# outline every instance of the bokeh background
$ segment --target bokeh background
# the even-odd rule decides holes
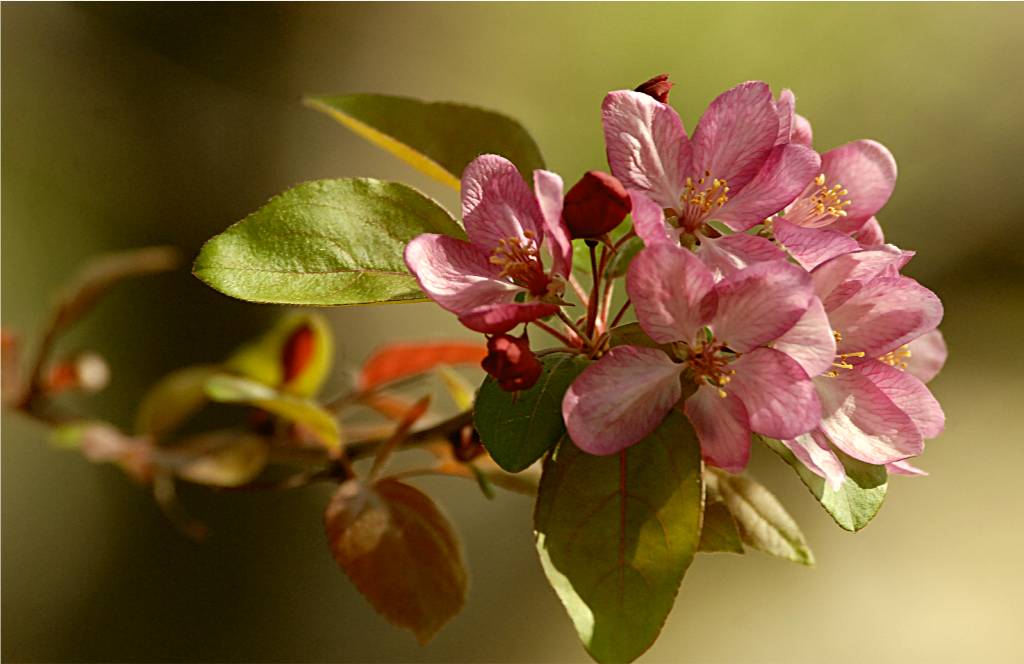
[[[702,556],[691,569],[661,639],[646,656],[649,662],[819,662],[1013,661],[1024,651],[1024,574],[1021,570],[1024,448],[1020,420],[1024,399],[1024,285],[1021,254],[1024,156],[1021,5],[792,4],[376,4],[372,5],[4,4],[2,10],[2,316],[4,326],[35,331],[52,292],[82,260],[100,251],[171,242],[193,256],[202,242],[291,184],[322,177],[369,176],[407,181],[452,206],[454,195],[299,103],[302,93],[378,92],[466,102],[504,110],[531,130],[552,167],[571,181],[585,170],[604,166],[598,108],[603,94],[667,71],[677,83],[671,98],[689,128],[717,92],[751,78],[794,89],[820,149],[867,136],[888,144],[900,163],[900,185],[881,217],[891,241],[920,252],[907,271],[942,295],[951,360],[932,386],[947,410],[948,429],[920,459],[930,478],[893,480],[882,514],[863,532],[853,536],[836,528],[788,468],[767,453],[756,454],[752,471],[778,493],[801,524],[820,562],[810,570],[762,556]],[[505,494],[487,503],[472,484],[443,479],[422,483],[442,502],[464,536],[473,581],[466,610],[426,648],[375,615],[333,564],[321,535],[325,487],[271,495],[186,492],[187,505],[214,528],[209,542],[195,545],[171,529],[143,491],[118,472],[51,448],[39,429],[10,414],[2,419],[2,657],[8,661],[586,661],[573,630],[534,557],[528,498]],[[111,387],[80,405],[127,426],[139,396],[160,374],[183,364],[216,360],[283,310],[232,301],[183,273],[122,285],[63,347],[90,346],[108,355],[116,371]],[[337,381],[381,340],[465,336],[452,317],[427,304],[330,310],[328,315],[341,341]]]

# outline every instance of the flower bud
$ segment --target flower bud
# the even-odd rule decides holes
[[[529,347],[529,340],[525,334],[518,338],[505,334],[497,334],[488,339],[488,354],[481,363],[482,368],[495,379],[503,390],[511,392],[527,389],[534,385],[540,376],[543,367]]]
[[[283,382],[286,385],[299,377],[308,366],[313,357],[316,339],[313,331],[309,325],[301,325],[287,339],[281,351],[281,358]]]
[[[566,193],[563,210],[563,218],[573,238],[597,238],[607,233],[620,224],[631,210],[631,202],[628,194],[622,184],[612,175],[599,171],[589,171]]]
[[[662,103],[668,103],[668,96],[671,89],[675,84],[668,80],[668,74],[660,74],[646,81],[637,87],[635,91],[647,94]]]

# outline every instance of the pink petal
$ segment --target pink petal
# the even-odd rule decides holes
[[[872,248],[885,243],[884,234],[880,224],[876,217],[871,216],[860,229],[853,233],[852,237],[860,243],[864,248]]]
[[[821,405],[814,385],[800,365],[786,354],[770,348],[759,348],[741,356],[729,366],[736,372],[725,388],[727,393],[734,393],[743,403],[749,418],[749,426],[752,431],[775,438],[792,438],[808,432],[817,425],[821,416]]]
[[[839,183],[849,192],[845,197],[852,202],[846,209],[847,215],[832,225],[837,231],[850,232],[860,227],[864,221],[879,211],[889,199],[894,189],[897,175],[896,162],[889,150],[882,144],[871,140],[858,140],[830,150],[821,156],[821,172],[825,174],[827,187]]]
[[[723,399],[715,388],[709,385],[703,385],[685,401],[684,411],[694,428],[700,442],[702,454],[705,462],[733,473],[739,473],[746,467],[750,453],[750,429],[747,423],[747,416],[742,402],[732,394]]]
[[[780,337],[797,323],[807,310],[813,297],[810,278],[807,272],[782,260],[758,263],[728,276],[715,286],[718,299],[718,306],[711,325],[717,339],[735,351],[745,352]]]
[[[882,277],[866,282],[852,282],[839,289],[824,302],[832,327],[842,335],[837,345],[837,353],[864,352],[867,358],[877,358],[936,328],[943,317],[943,306],[935,294],[909,277]],[[842,300],[838,306],[832,303],[837,300]]]
[[[664,210],[645,194],[635,190],[629,192],[632,205],[632,212],[633,228],[636,233],[644,242],[646,246],[667,242],[673,245],[678,245],[678,232],[670,228],[664,217]]]
[[[806,312],[792,328],[776,340],[772,347],[788,355],[798,362],[810,378],[819,375],[832,368],[836,350],[836,343],[828,317],[820,300],[815,296]]]
[[[632,260],[627,275],[627,291],[635,308],[638,321],[645,332],[657,343],[680,341],[691,343],[709,318],[704,300],[715,284],[712,273],[693,253],[677,245],[664,243],[647,246]]]
[[[795,103],[795,96],[791,90],[787,89],[783,89],[780,93],[776,105],[779,121],[779,128],[775,144],[780,145],[790,142],[793,127]]]
[[[878,277],[887,276],[891,277],[899,275],[899,270],[913,257],[913,252],[905,252],[892,245],[884,245],[878,248],[841,255],[825,262],[813,270],[812,279],[816,295],[825,302],[841,284],[852,281],[868,281]]]
[[[710,269],[723,276],[731,274],[756,263],[770,261],[786,261],[786,254],[774,244],[765,238],[741,233],[715,238],[702,238],[696,252],[700,258]]]
[[[819,171],[820,160],[816,152],[808,147],[795,144],[784,144],[776,147],[770,152],[756,176],[741,190],[731,195],[727,203],[711,216],[738,231],[746,230],[779,212],[798,197]]]
[[[463,223],[471,242],[487,250],[497,247],[501,240],[513,238],[523,240],[529,232],[539,244],[544,239],[543,221],[537,200],[514,164],[502,157],[494,155],[482,155],[469,164],[463,174],[462,192]]]
[[[700,119],[693,135],[692,167],[686,173],[691,175],[709,172],[713,178],[725,179],[734,195],[752,180],[764,164],[775,143],[779,128],[779,119],[769,86],[762,82],[747,82],[728,90],[713,101]]]
[[[947,347],[941,332],[936,329],[912,341],[907,345],[911,355],[906,361],[907,365],[906,371],[925,383],[929,382],[937,375],[944,365],[948,355]]]
[[[873,360],[858,366],[857,370],[869,379],[911,418],[925,439],[935,438],[944,430],[945,418],[941,406],[928,389],[919,379],[883,362]]]
[[[490,262],[488,253],[474,244],[448,236],[435,234],[422,234],[409,242],[404,253],[405,262],[418,281],[422,290],[436,302],[446,309],[458,314],[483,306],[512,300],[522,289],[498,277],[500,270]]]
[[[773,223],[774,236],[803,268],[811,270],[826,261],[841,255],[860,250],[862,245],[848,235],[826,228],[805,228],[786,221],[784,217],[777,217]]]
[[[557,313],[559,306],[554,304],[535,302],[527,302],[523,303],[511,302],[510,303],[486,305],[463,313],[459,316],[459,321],[469,329],[487,334],[500,334],[510,330],[520,323],[533,321]]]
[[[805,117],[798,114],[794,114],[792,131],[790,139],[792,143],[800,144],[809,147],[813,147],[813,134],[811,124]]]
[[[886,469],[890,474],[908,476],[927,476],[929,473],[912,465],[908,461],[904,460],[886,464]]]
[[[602,105],[602,117],[608,161],[612,173],[628,189],[637,189],[645,192],[658,204],[664,208],[678,209],[680,203],[679,197],[683,189],[690,146],[682,121],[672,107],[644,94],[631,91],[617,91],[608,94]]]
[[[828,486],[834,491],[839,490],[845,482],[846,476],[845,467],[832,449],[826,437],[819,431],[815,430],[810,433],[799,436],[793,439],[781,441],[809,470],[826,479]]]
[[[889,398],[867,377],[855,370],[841,371],[835,378],[825,376],[814,379],[822,404],[822,417],[820,428],[836,447],[853,457],[872,464],[880,465],[918,455],[924,448],[922,435],[907,414]]]
[[[570,235],[562,217],[563,198],[563,182],[560,176],[552,172],[544,170],[535,170],[534,175],[534,186],[536,198],[539,205],[545,230],[545,245],[553,256],[552,272],[566,277],[571,273],[573,248]]]
[[[572,384],[563,399],[562,411],[571,439],[581,449],[592,454],[602,455],[613,454],[640,441],[654,430],[680,399],[681,389],[679,378],[684,365],[674,363],[664,352],[654,349],[629,346],[619,346],[612,349],[598,361],[588,366]]]

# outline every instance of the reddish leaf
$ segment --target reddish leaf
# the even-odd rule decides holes
[[[378,349],[364,364],[360,378],[360,389],[365,390],[372,389],[386,383],[425,372],[441,364],[479,364],[486,355],[486,348],[479,343],[456,342],[442,342],[440,343],[399,343],[386,345]]]
[[[449,523],[430,498],[415,488],[394,480],[384,480],[371,487],[352,479],[340,487],[325,511],[325,523],[329,546],[336,561],[374,608],[395,625],[412,631],[423,645],[460,611],[465,601],[467,578],[460,545]]]

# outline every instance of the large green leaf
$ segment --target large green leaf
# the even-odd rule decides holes
[[[834,450],[846,469],[846,480],[837,491],[828,486],[824,479],[811,471],[802,463],[778,440],[763,438],[766,444],[794,468],[801,480],[838,525],[845,530],[856,532],[863,528],[873,519],[880,509],[887,491],[888,474],[884,466],[871,465],[852,458],[838,450]]]
[[[554,353],[541,358],[543,372],[534,387],[515,393],[505,392],[491,376],[486,379],[479,390],[474,411],[474,422],[483,444],[497,464],[508,472],[519,472],[533,464],[558,442],[565,432],[561,407],[563,396],[571,384],[589,363],[585,356],[565,353]]]
[[[814,564],[813,555],[798,526],[774,495],[762,485],[748,476],[732,475],[712,468],[705,477],[709,497],[720,498],[732,515],[738,527],[742,542],[765,553],[798,563],[810,566]]]
[[[426,102],[410,98],[368,94],[308,97],[306,104],[327,114],[364,138],[393,154],[422,172],[456,189],[460,188],[460,177],[465,166],[479,155],[489,153],[502,155],[517,165],[525,177],[530,178],[534,169],[544,168],[544,163],[536,143],[519,123],[496,112],[459,104],[443,102]]]
[[[683,415],[674,411],[655,432],[634,446],[610,456],[593,456],[580,451],[566,438],[545,462],[535,513],[537,548],[547,577],[564,604],[588,652],[599,662],[631,662],[653,644],[674,602],[680,583],[699,545],[702,506],[701,457],[697,439]]]
[[[407,242],[421,233],[438,233],[465,238],[462,228],[435,202],[406,185],[369,179],[356,178],[308,182],[288,190],[205,244],[194,264],[194,274],[216,290],[240,299],[259,302],[329,306],[417,300],[424,297],[404,264],[403,253]]]

